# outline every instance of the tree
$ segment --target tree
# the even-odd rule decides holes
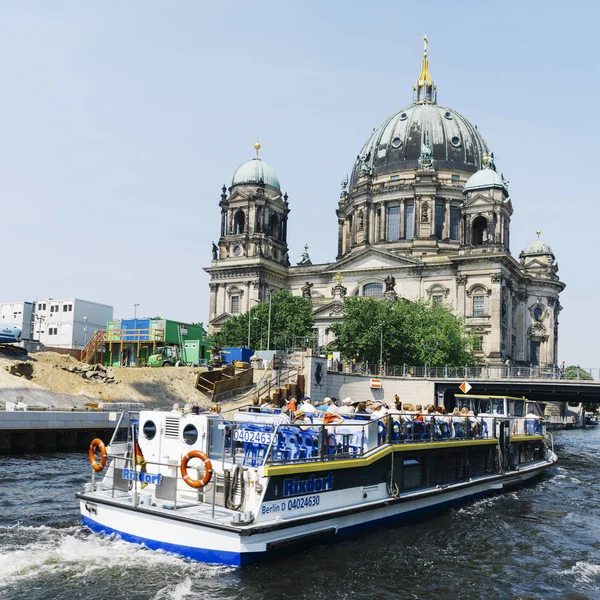
[[[335,346],[346,360],[355,358],[360,362],[379,362],[381,352],[383,362],[389,364],[399,364],[441,366],[448,365],[469,365],[475,363],[471,353],[473,346],[473,336],[469,335],[462,320],[457,317],[447,308],[423,300],[409,301],[402,299],[392,303],[370,298],[352,298],[345,301],[344,322],[333,325],[332,330],[336,337]]]
[[[292,345],[296,341],[296,345],[302,345],[298,339],[312,337],[313,320],[311,303],[308,299],[293,295],[286,291],[280,291],[271,297],[271,331],[270,349],[283,349]],[[269,303],[265,302],[254,305],[249,313],[234,316],[225,321],[217,337],[218,342],[225,347],[232,347],[245,346],[248,342],[248,333],[250,325],[250,347],[256,349],[262,348],[267,350],[267,341],[269,325]]]

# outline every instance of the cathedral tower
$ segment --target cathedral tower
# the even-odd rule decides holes
[[[268,291],[283,289],[289,263],[287,242],[288,194],[282,196],[278,179],[272,168],[259,157],[260,143],[255,143],[256,156],[239,167],[235,173],[229,190],[223,186],[220,204],[221,210],[221,229],[218,244],[213,244],[213,258],[211,266],[204,270],[211,275],[210,290],[210,309],[209,322],[211,331],[218,330],[225,319],[233,315],[247,312],[255,303],[266,300]]]

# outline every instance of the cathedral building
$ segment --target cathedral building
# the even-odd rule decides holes
[[[221,198],[221,227],[218,245],[213,244],[213,261],[205,270],[210,276],[210,331],[217,331],[228,317],[248,311],[255,303],[268,301],[269,294],[283,289],[311,300],[316,329],[322,346],[332,341],[331,325],[343,318],[344,298],[366,296],[379,297],[384,301],[423,298],[450,307],[478,337],[477,358],[487,364],[555,365],[557,361],[559,295],[566,285],[559,280],[557,261],[550,247],[538,236],[515,260],[510,249],[510,221],[514,210],[506,179],[497,172],[493,154],[478,129],[457,111],[437,104],[437,87],[430,77],[428,57],[425,49],[419,78],[413,88],[413,104],[394,113],[372,132],[357,157],[349,179],[344,179],[336,212],[338,219],[338,243],[336,260],[326,264],[312,264],[306,247],[298,265],[290,265],[287,243],[288,200],[273,169],[259,157],[260,144],[255,144],[256,156],[237,168],[229,188],[223,187]]]

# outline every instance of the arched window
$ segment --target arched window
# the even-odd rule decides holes
[[[269,227],[269,232],[270,236],[276,239],[279,239],[279,220],[277,215],[276,214],[272,214],[270,218]]]
[[[234,218],[234,234],[243,234],[245,230],[245,216],[244,212],[240,209],[235,213]]]
[[[487,240],[485,234],[487,227],[487,222],[486,218],[482,216],[479,216],[474,219],[472,226],[472,246],[478,246],[483,245]]]
[[[370,283],[363,286],[363,296],[381,296],[383,293],[383,285],[380,283]]]
[[[480,317],[485,315],[485,296],[479,293],[480,294],[473,295],[473,316]]]

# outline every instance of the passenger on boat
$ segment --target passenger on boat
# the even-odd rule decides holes
[[[248,412],[260,413],[260,409],[259,400],[257,397],[253,397],[252,400],[252,405],[253,406],[249,407]]]
[[[399,396],[397,395],[399,394],[395,394],[393,400],[394,403],[397,410],[400,411],[401,411],[402,407],[402,404]]]
[[[371,414],[367,410],[367,406],[366,402],[359,402],[357,405],[354,418],[362,420],[370,420]]]
[[[354,415],[355,411],[351,397],[347,397],[342,400],[342,405],[339,409],[338,413],[342,415]]]
[[[370,416],[374,419],[380,419],[386,416],[387,416],[388,412],[387,408],[380,402],[375,402],[373,405],[373,412]]]
[[[314,413],[316,410],[314,406],[312,404],[311,398],[309,397],[305,397],[302,406],[301,404],[301,409],[306,413]]]
[[[221,412],[221,408],[220,404],[214,403],[211,406],[210,412],[216,414],[220,414]]]
[[[297,410],[297,399],[295,395],[293,395],[288,398],[288,406],[291,412],[292,410],[293,412]]]
[[[180,405],[178,403],[174,403],[172,408],[171,412],[174,413],[180,414],[181,413],[180,409]]]
[[[336,414],[338,413],[340,409],[338,405],[338,401],[336,398],[332,398],[329,406],[326,411],[328,413],[332,413]]]
[[[275,425],[287,425],[291,423],[290,412],[288,405],[288,403],[281,408],[281,413],[274,415],[273,421]]]
[[[424,418],[422,410],[422,405],[418,404],[415,407],[416,415],[414,419],[416,421],[424,421]]]
[[[316,407],[319,411],[326,412],[329,407],[331,403],[331,399],[329,397],[325,397],[321,404]]]

